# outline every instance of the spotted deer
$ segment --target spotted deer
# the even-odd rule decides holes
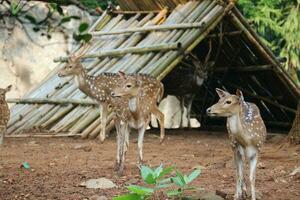
[[[163,87],[162,83],[155,78],[148,75],[142,74],[138,74],[134,76],[128,76],[121,72],[119,72],[120,77],[124,80],[120,82],[120,83],[111,94],[114,97],[115,101],[122,101],[118,99],[125,99],[119,107],[122,115],[119,122],[120,128],[119,137],[118,147],[117,163],[123,167],[126,153],[129,143],[129,128],[133,128],[138,130],[138,162],[140,165],[143,161],[143,144],[144,134],[147,127],[150,121],[151,113],[156,115],[160,125],[161,139],[161,143],[164,139],[164,116],[162,112],[158,109],[157,104],[163,96]]]
[[[256,200],[255,191],[255,181],[256,167],[259,153],[266,138],[266,128],[264,123],[260,114],[259,108],[255,104],[251,103],[245,101],[242,92],[239,90],[237,90],[236,95],[231,94],[227,92],[217,88],[216,91],[220,99],[217,103],[207,109],[207,114],[210,116],[227,117],[227,128],[231,142],[231,144],[234,154],[234,159],[237,172],[235,200],[241,200],[246,198],[246,186],[244,181],[243,172],[243,158],[245,157],[248,159],[249,163],[250,172],[249,176],[251,188],[251,196],[252,200]]]
[[[0,88],[0,146],[1,144],[2,146],[5,135],[8,121],[9,121],[10,117],[10,111],[8,105],[6,101],[6,93],[10,91],[12,86],[10,85],[4,89]]]
[[[103,142],[105,139],[105,130],[107,122],[107,118],[110,101],[111,96],[110,95],[111,91],[115,86],[119,77],[117,74],[109,73],[103,73],[97,76],[88,75],[86,71],[80,61],[81,56],[72,56],[68,59],[68,63],[59,71],[58,75],[59,77],[74,76],[80,90],[88,96],[94,99],[98,102],[100,107],[101,123],[100,141]]]
[[[111,93],[121,79],[120,75],[115,73],[102,73],[96,76],[88,75],[82,64],[80,60],[84,54],[87,46],[84,46],[78,54],[78,55],[73,54],[69,57],[68,62],[59,72],[58,75],[59,77],[74,76],[80,90],[88,96],[94,99],[98,102],[100,107],[101,123],[100,141],[103,142],[105,139],[105,133],[107,121],[107,116],[109,111],[109,107],[112,106],[111,101]],[[153,115],[160,121],[161,116],[159,112],[154,111]],[[165,135],[163,131],[161,131],[161,135]]]

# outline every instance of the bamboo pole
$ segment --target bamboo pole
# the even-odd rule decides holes
[[[210,69],[213,71],[218,72],[230,71],[241,72],[252,72],[259,71],[272,70],[273,68],[273,66],[271,65],[256,65],[252,66],[244,66],[222,67],[215,67],[214,69]]]
[[[53,104],[66,105],[70,104],[86,106],[94,106],[98,105],[98,103],[94,101],[85,99],[67,99],[69,98],[63,99],[56,99],[38,98],[26,98],[22,99],[10,98],[12,99],[7,99],[7,102],[10,103],[15,103],[20,104],[18,103],[25,104]]]
[[[92,54],[87,54],[81,57],[82,58],[98,58],[112,56],[121,56],[125,54],[132,53],[146,53],[156,51],[165,51],[176,50],[180,49],[181,45],[180,43],[175,43],[171,44],[162,44],[149,46],[141,47],[131,47],[120,49],[111,50],[107,51],[103,51],[98,53]],[[54,62],[64,62],[68,60],[68,57],[62,57],[54,59]]]
[[[113,31],[109,31],[105,32],[104,31],[98,32],[93,32],[91,33],[93,36],[97,36],[114,35],[131,33],[143,32],[158,31],[168,31],[174,29],[186,29],[199,28],[203,27],[203,24],[201,23],[181,23],[183,24],[165,25],[158,25],[152,26],[142,27],[127,29],[122,29]]]

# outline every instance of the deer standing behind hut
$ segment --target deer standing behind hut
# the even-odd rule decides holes
[[[207,78],[208,70],[213,67],[215,63],[214,61],[210,61],[211,57],[212,49],[212,43],[213,42],[209,41],[208,46],[208,50],[203,62],[195,54],[191,53],[187,54],[187,55],[178,68],[174,70],[165,78],[164,82],[166,86],[165,91],[166,89],[166,94],[175,95],[179,99],[181,107],[181,118],[180,127],[183,128],[183,121],[184,107],[186,106],[187,109],[186,116],[188,122],[187,126],[191,129],[190,117],[191,119],[191,110],[194,99],[199,91],[204,82]]]
[[[8,105],[6,101],[6,93],[10,91],[12,86],[10,85],[4,89],[0,88],[0,146],[1,144],[2,146],[5,135],[8,121],[9,121],[10,117],[10,111]]]
[[[135,76],[130,76],[123,74],[125,73],[120,72],[120,77],[123,79],[112,93],[116,105],[114,105],[115,109],[120,108],[119,111],[122,117],[117,118],[119,127],[117,128],[118,134],[117,167],[120,174],[122,173],[124,166],[126,152],[128,148],[129,144],[129,136],[130,128],[138,129],[138,162],[140,165],[143,161],[143,144],[144,134],[147,127],[150,121],[151,113],[155,114],[160,123],[161,143],[164,139],[164,117],[163,113],[159,110],[157,104],[161,99],[163,95],[163,84],[155,78],[148,75],[142,74],[138,74]],[[122,99],[126,99],[126,101],[122,101]]]
[[[234,159],[237,172],[236,187],[235,200],[241,200],[246,198],[246,187],[243,175],[243,164],[244,166],[243,158],[246,157],[249,162],[250,173],[249,174],[251,190],[251,196],[252,200],[256,200],[255,191],[255,181],[256,167],[258,159],[258,155],[264,142],[266,138],[266,128],[264,123],[261,117],[259,109],[255,104],[244,101],[243,93],[238,89],[235,96],[227,92],[217,88],[216,91],[220,99],[216,104],[207,109],[207,114],[210,116],[227,117],[227,128],[231,142],[231,144],[234,154]]]

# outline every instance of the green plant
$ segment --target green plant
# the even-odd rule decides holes
[[[147,186],[133,185],[127,186],[129,193],[124,195],[118,196],[113,198],[113,200],[134,200],[161,199],[161,194],[170,198],[179,199],[185,199],[184,195],[187,190],[191,190],[196,189],[189,184],[200,175],[200,169],[195,170],[188,176],[183,174],[177,170],[176,171],[175,176],[165,177],[170,174],[174,171],[173,167],[164,168],[161,164],[158,168],[152,169],[146,166],[142,166],[140,169],[142,179]]]
[[[76,33],[73,33],[73,37],[76,41],[81,42],[88,42],[92,39],[92,35],[91,34],[87,32],[89,27],[88,23],[87,23],[84,22],[79,25],[78,30]]]
[[[200,175],[201,171],[199,168],[195,170],[189,175],[185,175],[178,171],[176,171],[176,177],[172,177],[171,180],[171,182],[175,184],[178,188],[174,190],[171,190],[167,192],[168,197],[173,197],[175,196],[180,198],[178,199],[183,199],[184,197],[185,192],[189,190],[195,190],[195,187],[191,186],[190,184]]]

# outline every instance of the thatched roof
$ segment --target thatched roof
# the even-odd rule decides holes
[[[134,72],[147,73],[162,79],[172,74],[187,52],[193,52],[203,61],[207,52],[209,40],[212,44],[212,57],[215,62],[215,67],[210,71],[209,76],[203,87],[197,94],[196,100],[193,106],[193,111],[202,123],[202,127],[207,128],[221,125],[225,127],[223,121],[219,119],[211,119],[207,118],[204,111],[210,105],[217,100],[214,90],[216,86],[232,91],[239,87],[244,93],[246,100],[255,102],[260,108],[268,128],[287,130],[292,123],[300,94],[300,90],[285,72],[272,53],[262,42],[233,4],[221,1],[206,0],[202,1],[190,1],[184,4],[180,4],[172,11],[162,10],[156,13],[157,7],[154,12],[132,12],[125,14],[110,12],[104,12],[91,29],[95,36],[87,54],[98,54],[84,60],[83,63],[89,73],[95,75],[105,72],[117,72],[121,70],[130,73]],[[63,132],[72,134],[81,133],[85,135],[98,133],[100,129],[99,122],[99,111],[91,100],[78,90],[72,78],[62,79],[57,76],[58,67],[40,84],[25,96],[22,102],[12,107],[12,114],[7,134],[17,134],[25,130],[36,128],[50,131],[54,133]],[[66,99],[72,100],[73,104],[66,104]],[[133,1],[119,1],[121,7],[125,8],[121,2],[133,2]],[[164,2],[180,2],[182,1],[166,0]],[[29,101],[40,102],[34,105]],[[157,47],[165,50],[158,51]],[[140,2],[151,2],[146,0]],[[45,99],[49,100],[46,104]]]

